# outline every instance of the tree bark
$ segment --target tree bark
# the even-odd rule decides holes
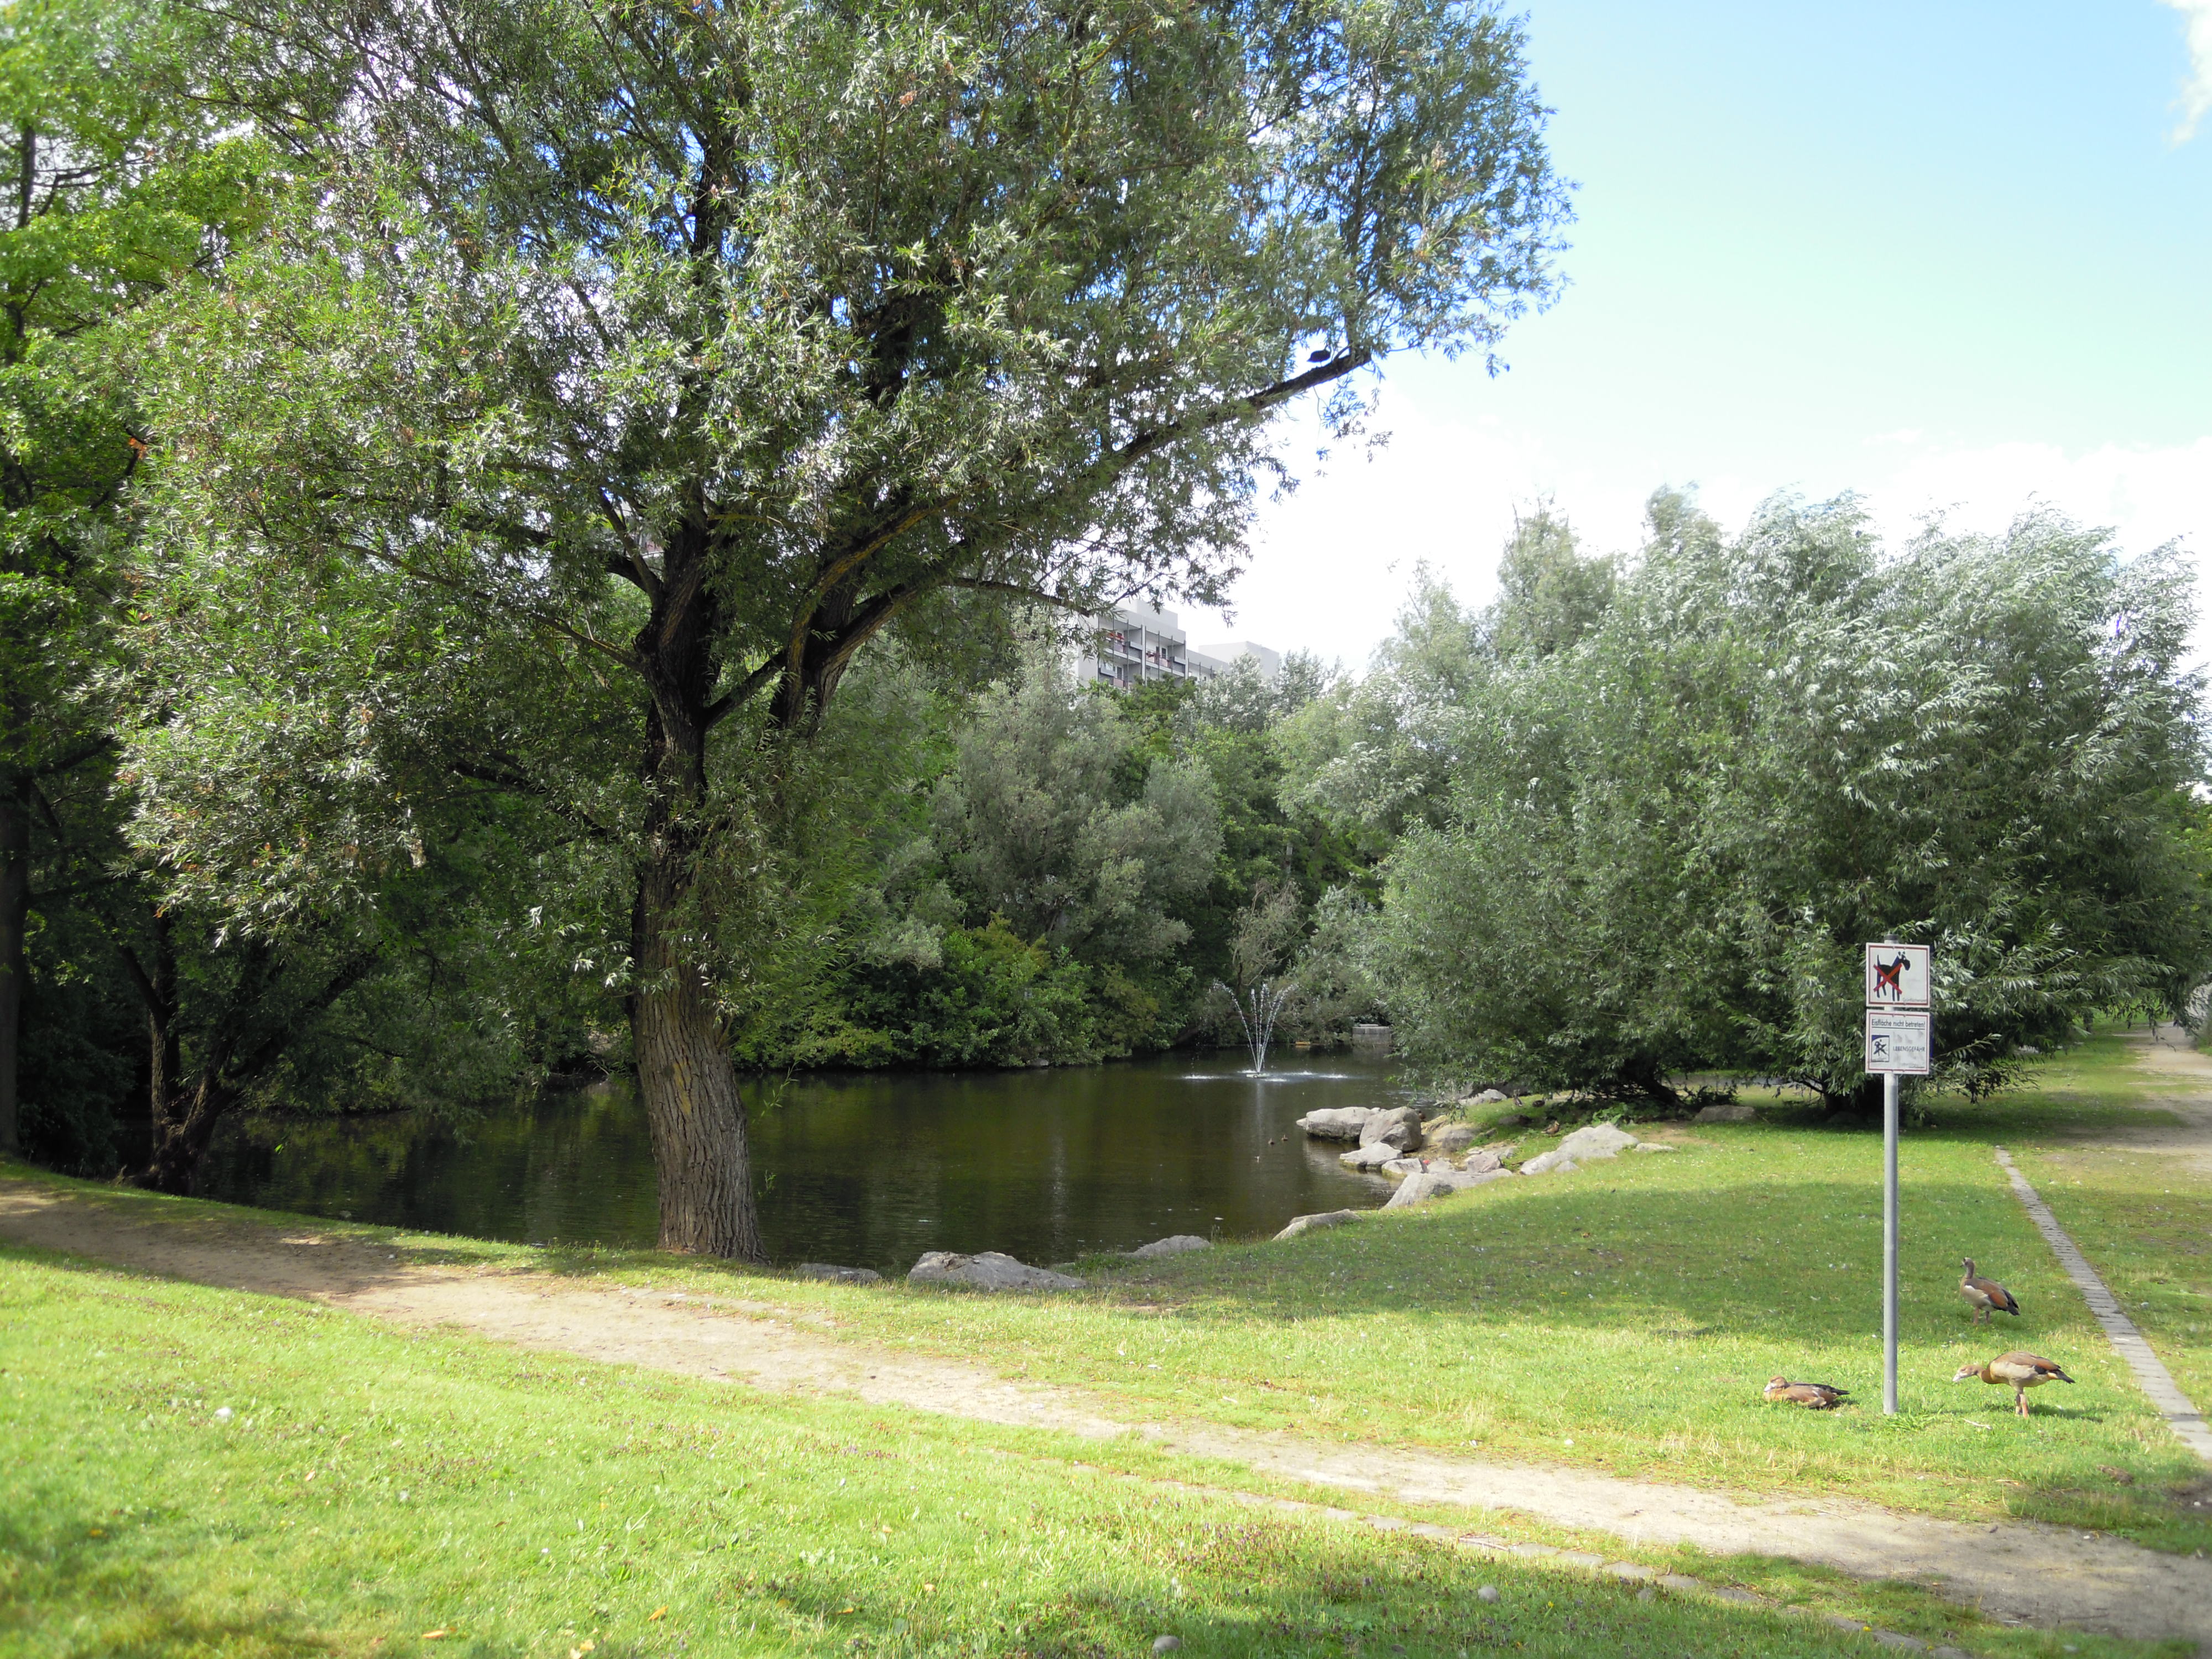
[[[181,1085],[180,1042],[177,1019],[176,957],[171,921],[157,911],[153,924],[152,965],[139,988],[145,1006],[148,1042],[148,1099],[150,1128],[148,1169],[149,1182],[164,1166],[163,1149],[173,1120],[173,1091]],[[176,1160],[173,1155],[167,1161],[169,1179],[175,1179]],[[191,1172],[187,1168],[183,1177],[188,1180]]]
[[[29,810],[18,788],[0,789],[0,1154],[15,1155],[20,1152],[18,1090],[22,997],[26,969],[25,940],[29,902]]]
[[[745,1110],[698,934],[702,921],[691,908],[707,803],[706,746],[714,677],[714,601],[704,581],[707,535],[702,514],[680,528],[664,549],[662,577],[652,593],[652,613],[635,645],[650,692],[643,769],[649,793],[632,932],[633,989],[629,1007],[641,1094],[659,1181],[659,1247],[665,1250],[765,1261],[751,1186]]]
[[[639,981],[631,1011],[634,1044],[659,1183],[659,1248],[665,1250],[765,1261],[751,1188],[746,1115],[734,1066],[706,977],[681,946],[685,931],[679,915],[689,877],[679,859],[658,857],[641,873],[635,930],[635,962]]]
[[[204,1078],[198,1086],[188,1091],[174,1091],[160,1105],[150,1164],[140,1184],[157,1191],[186,1196],[196,1191],[201,1162],[219,1120],[238,1097],[239,1091]]]

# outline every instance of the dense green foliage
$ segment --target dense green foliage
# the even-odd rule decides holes
[[[806,842],[848,849],[830,872],[811,852],[786,866],[824,902],[814,951],[740,1034],[740,1053],[764,1065],[1016,1065],[1100,1059],[1221,1033],[1212,983],[1281,974],[1300,950],[1309,908],[1346,870],[1325,828],[1282,804],[1279,732],[1323,681],[1314,664],[1294,658],[1282,684],[1269,687],[1249,664],[1212,684],[1157,683],[1135,697],[1072,685],[1058,657],[1040,646],[974,696],[930,687],[910,662],[887,657],[859,666],[848,695],[826,720],[814,762],[866,747],[875,789],[843,794],[844,808],[811,798],[804,816]],[[1346,1010],[1308,998],[1295,1006],[1290,1024],[1306,1035],[1340,1030]]]
[[[246,152],[209,112],[164,95],[164,74],[180,50],[175,26],[155,6],[63,0],[15,0],[0,11],[0,132],[5,132],[6,187],[0,194],[0,1151],[22,1147],[57,1164],[112,1170],[112,1112],[130,1081],[124,1051],[145,1016],[140,996],[117,970],[116,939],[143,939],[150,918],[150,886],[126,869],[119,831],[125,810],[112,789],[115,719],[126,699],[116,633],[128,602],[129,493],[149,447],[147,415],[120,369],[133,318],[185,283],[206,276],[260,216]]]
[[[983,0],[867,17],[774,7],[651,8],[362,5],[336,22],[254,3],[211,11],[17,3],[0,60],[21,183],[0,276],[0,1130],[52,1164],[181,1187],[222,1115],[261,1105],[468,1112],[558,1073],[636,1067],[656,1123],[717,1124],[688,1248],[743,1250],[743,1114],[729,1066],[1062,1064],[1237,1035],[1231,995],[1286,988],[1285,1034],[1328,1040],[1379,1013],[1419,1065],[1459,1081],[1662,1097],[1688,1071],[1791,1078],[1841,1103],[1858,1092],[1856,945],[1885,934],[1935,944],[1945,1074],[1979,1091],[2116,1004],[2180,1008],[2212,966],[2200,687],[2179,665],[2192,609],[2180,567],[2051,518],[1884,550],[1850,505],[1772,504],[1735,537],[1664,495],[1641,548],[1594,557],[1548,509],[1518,526],[1486,611],[1424,579],[1394,636],[1358,675],[1307,660],[1119,696],[1066,682],[1061,629],[1109,592],[1218,596],[1272,460],[1269,414],[1308,391],[1348,433],[1391,349],[1489,350],[1523,306],[1547,295],[1560,204],[1514,30],[1483,5],[1353,0],[1270,20],[1235,9],[1046,15]]]
[[[1838,1102],[1860,1092],[1861,945],[1890,937],[1936,946],[1938,1074],[1972,1089],[2000,1084],[2017,1048],[2064,1045],[2095,1010],[2136,1002],[2174,1011],[2211,968],[2198,680],[2182,666],[2193,611],[2185,570],[2170,552],[2124,562],[2103,536],[2040,515],[1995,538],[1929,532],[1885,556],[1853,505],[1771,504],[1732,538],[1676,497],[1659,496],[1639,558],[1571,580],[1572,555],[1549,545],[1550,576],[1507,588],[1470,653],[1465,690],[1441,701],[1449,804],[1410,830],[1389,860],[1389,898],[1370,943],[1413,1051],[1461,1074],[1534,1085],[1663,1094],[1670,1075],[1715,1069],[1787,1077]]]

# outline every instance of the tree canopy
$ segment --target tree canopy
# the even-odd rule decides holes
[[[1433,1062],[1523,1085],[1660,1094],[1683,1072],[1725,1069],[1792,1079],[1840,1102],[1862,1091],[1860,945],[1889,937],[1936,946],[1939,1077],[1973,1089],[2002,1081],[2020,1048],[2063,1045],[2092,1012],[2136,1000],[2174,1010],[2212,967],[2212,927],[2203,851],[2201,681],[2182,665],[2194,610],[2186,572],[2170,550],[2125,561],[2103,536],[2044,514],[1996,538],[1929,532],[1885,556],[1855,503],[1770,503],[1740,536],[1727,537],[1678,495],[1654,498],[1650,539],[1629,571],[1575,576],[1563,553],[1547,585],[1507,584],[1458,720],[1449,809],[1410,832],[1390,856],[1377,969],[1414,1048]],[[1574,594],[1575,632],[1527,614],[1548,592]]]
[[[1334,0],[1281,9],[1210,4],[813,6],[375,0],[327,15],[259,0],[205,8],[196,95],[252,123],[288,188],[269,235],[152,330],[146,386],[159,415],[156,581],[174,596],[146,648],[222,659],[266,696],[328,711],[324,631],[239,624],[272,581],[325,592],[362,625],[337,658],[357,662],[382,638],[434,639],[449,668],[382,681],[412,712],[388,728],[418,757],[376,775],[462,773],[583,826],[628,860],[635,880],[623,977],[671,1248],[757,1255],[738,1091],[723,1030],[732,960],[703,870],[734,868],[794,744],[808,741],[859,651],[890,629],[921,658],[958,656],[982,606],[1013,600],[1089,611],[1110,592],[1219,594],[1271,460],[1269,416],[1311,392],[1340,431],[1363,418],[1370,371],[1398,349],[1491,352],[1510,320],[1548,293],[1563,202],[1510,21],[1462,0]],[[303,775],[301,749],[336,737],[320,718],[237,720],[237,699],[198,697],[185,676],[169,724],[210,738],[142,744],[132,766],[162,796],[166,757],[208,742],[276,776]],[[219,819],[234,855],[218,857],[202,815],[167,812],[154,832],[166,862],[230,884],[242,927],[265,902],[244,818],[288,792],[240,790]],[[603,693],[611,712],[590,725],[626,754],[585,763],[535,726],[536,709]],[[369,840],[404,849],[414,801],[388,790]],[[338,870],[311,845],[302,878]]]

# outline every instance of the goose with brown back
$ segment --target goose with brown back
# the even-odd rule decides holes
[[[1954,1383],[1978,1380],[1987,1384],[2009,1386],[2014,1389],[2016,1412],[2024,1418],[2031,1414],[2027,1399],[2027,1390],[2054,1380],[2071,1384],[2075,1382],[2055,1362],[2022,1350],[2002,1354],[1980,1366],[1963,1366],[1953,1377]]]
[[[2005,1287],[1993,1280],[1978,1276],[1973,1258],[1963,1258],[1964,1274],[1960,1285],[1960,1293],[1976,1310],[1977,1322],[1988,1323],[1991,1310],[2006,1312],[2018,1318],[2021,1311],[2017,1301]]]
[[[1762,1393],[1768,1401],[1788,1401],[1812,1410],[1833,1410],[1847,1398],[1850,1390],[1824,1383],[1792,1382],[1784,1376],[1776,1376],[1768,1382]]]

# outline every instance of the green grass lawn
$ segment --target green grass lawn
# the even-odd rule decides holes
[[[2023,1090],[1989,1103],[1943,1100],[1905,1140],[1901,1416],[1880,1414],[1880,1140],[1865,1128],[1823,1126],[1808,1109],[1777,1103],[1763,1123],[1668,1132],[1682,1149],[1510,1182],[1289,1243],[1237,1243],[1164,1262],[1088,1261],[1096,1290],[1054,1297],[989,1297],[892,1285],[858,1291],[647,1254],[562,1252],[410,1235],[393,1248],[419,1260],[495,1261],[769,1300],[825,1315],[838,1335],[990,1363],[1009,1375],[1081,1385],[1131,1418],[1188,1418],[1349,1440],[1537,1458],[1753,1492],[1842,1493],[1958,1517],[2009,1515],[2115,1530],[2166,1550],[2212,1548],[2203,1469],[2150,1409],[2014,1197],[1990,1152],[2001,1143],[2035,1163],[2071,1136],[2143,1118],[2141,1076],[2105,1035]],[[2112,1270],[2185,1387],[2212,1395],[2201,1290],[2176,1270],[2176,1243],[2202,1249],[2204,1182],[2185,1197],[2169,1159],[2174,1194],[2113,1185],[2101,1210],[2070,1186],[2049,1194],[2094,1257]],[[2080,1382],[2039,1390],[2031,1421],[2013,1417],[2007,1392],[1948,1382],[1954,1370],[2015,1346],[2057,1358]],[[2021,1297],[2027,1316],[1981,1331],[1955,1293],[1959,1257],[1969,1254]],[[1766,1405],[1759,1389],[1776,1373],[1850,1387],[1859,1404],[1831,1414]],[[256,1212],[114,1194],[108,1200],[250,1225]]]
[[[1622,1589],[1164,1490],[1134,1477],[1164,1470],[1256,1488],[1270,1483],[1122,1445],[1072,1455],[1120,1471],[1078,1472],[1052,1437],[746,1392],[398,1333],[290,1304],[127,1277],[15,1252],[0,1260],[0,1379],[9,1499],[0,1512],[0,1650],[41,1655],[441,1651],[967,1652],[1134,1653],[1171,1628],[1197,1652],[1306,1652],[1320,1641],[1437,1654],[1523,1643],[1527,1652],[1818,1652],[1836,1638],[1741,1610],[1636,1602]],[[1084,1386],[1131,1418],[1202,1419],[1372,1444],[1468,1448],[1764,1492],[1843,1492],[1936,1514],[2021,1516],[2117,1530],[2167,1550],[2212,1547],[2202,1470],[2149,1410],[2008,1189],[1990,1149],[2010,1146],[2200,1404],[2212,1393],[2207,1182],[2178,1159],[2085,1150],[2082,1133],[2145,1120],[2145,1078],[2103,1036],[1996,1103],[1942,1102],[1905,1142],[1905,1414],[1879,1414],[1879,1137],[1778,1103],[1764,1123],[1670,1132],[1682,1149],[1507,1184],[1279,1245],[1253,1241],[1155,1264],[1089,1261],[1093,1291],[1046,1297],[827,1285],[653,1255],[557,1252],[316,1223],[392,1242],[395,1254],[679,1285],[826,1314],[842,1337],[983,1360],[1010,1374]],[[1933,1634],[1961,1620],[1903,1589],[1863,1589],[1775,1562],[1698,1566],[1680,1553],[1672,1565]],[[2081,1382],[2042,1390],[2024,1424],[2000,1391],[1947,1382],[1957,1365],[2016,1345],[2060,1358]],[[56,1183],[197,1231],[298,1224],[258,1212]],[[1980,1333],[1952,1289],[1965,1253],[2021,1296],[2027,1317]],[[1765,1406],[1758,1388],[1776,1371],[1852,1387],[1863,1405],[1824,1415]],[[1486,1579],[1508,1589],[1498,1612],[1466,1599]],[[1984,1646],[2041,1639],[1970,1627]]]
[[[1863,1639],[1803,1618],[1670,1596],[1640,1602],[1633,1586],[1240,1504],[1077,1464],[1055,1438],[845,1403],[773,1401],[747,1390],[394,1329],[309,1305],[138,1277],[30,1251],[0,1251],[0,1651],[29,1659],[297,1656],[963,1655],[1139,1655],[1171,1632],[1191,1656],[1309,1654],[1808,1656],[1863,1651]],[[2140,1656],[2177,1650],[2002,1629],[1898,1586],[1866,1589],[1768,1563],[1762,1587],[1998,1655]]]
[[[1381,1215],[1290,1243],[1234,1244],[1157,1264],[1086,1261],[1098,1290],[1042,1298],[785,1284],[777,1299],[830,1312],[846,1335],[988,1361],[1015,1375],[1083,1384],[1133,1415],[1193,1418],[1371,1443],[1466,1448],[1752,1491],[1839,1492],[1942,1515],[2022,1516],[2116,1530],[2167,1550],[2212,1547],[2212,1510],[2199,1506],[2203,1469],[2152,1412],[2014,1198],[1991,1154],[2142,1118],[2115,1037],[2101,1036],[2067,1070],[1990,1103],[1943,1099],[1905,1143],[1900,1416],[1880,1413],[1880,1136],[1864,1127],[1824,1127],[1809,1109],[1776,1103],[1766,1122],[1675,1133],[1682,1150],[1489,1187],[1419,1211]],[[2008,1392],[1948,1381],[1958,1368],[2019,1346],[2058,1358],[2080,1382],[2039,1390],[2031,1421],[2012,1416]],[[2027,1314],[1978,1330],[1954,1289],[1965,1255],[2013,1288]],[[1858,1406],[1824,1415],[1765,1405],[1759,1389],[1776,1373],[1850,1387]],[[709,1289],[727,1270],[646,1257],[573,1257],[575,1267]],[[2152,1323],[2181,1375],[2208,1393],[2203,1335],[2185,1319]],[[2101,1091],[2069,1086],[2083,1068],[2106,1079]]]

